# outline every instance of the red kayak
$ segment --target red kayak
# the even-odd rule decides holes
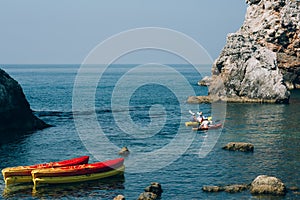
[[[55,168],[41,169],[32,171],[32,175],[33,179],[35,179],[41,177],[54,177],[71,176],[86,175],[98,173],[107,172],[122,167],[124,162],[124,158],[117,158],[119,159],[110,160],[102,162],[98,162],[90,164],[85,164],[72,166],[68,166]]]
[[[2,173],[5,180],[7,177],[16,176],[31,176],[31,171],[35,169],[53,168],[58,167],[68,166],[85,164],[88,163],[89,157],[90,156],[81,156],[83,157],[79,157],[67,160],[59,161],[55,162],[51,162],[42,164],[38,164],[29,166],[25,166],[9,167],[2,170]]]
[[[209,130],[214,129],[218,129],[222,127],[222,124],[220,123],[218,124],[211,125],[206,128],[201,127],[193,128],[191,129],[195,131]]]

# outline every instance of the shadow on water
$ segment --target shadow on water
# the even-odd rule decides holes
[[[300,104],[300,89],[296,89],[298,90],[292,90],[291,93],[290,100],[290,104]]]
[[[84,116],[86,115],[88,116],[94,113],[94,111],[80,111],[75,112],[69,111],[34,111],[35,115],[40,118],[48,124],[52,126],[49,128],[57,126],[57,122],[68,122],[73,119],[73,114],[78,115]],[[29,136],[40,130],[35,130],[37,131],[8,131],[0,133],[1,136],[0,145],[11,143],[15,143],[15,144],[20,142]],[[115,110],[113,111],[109,109],[103,108],[105,109],[99,109],[95,110],[96,113],[99,114],[115,112],[124,112],[124,110]],[[132,108],[129,110],[133,110],[138,108]]]
[[[28,185],[16,185],[10,186],[5,188],[2,194],[2,198],[14,198],[19,199],[31,196],[35,198],[47,198],[62,199],[60,198],[74,199],[82,197],[87,198],[99,198],[99,197],[103,198],[112,199],[119,194],[125,189],[124,185],[125,179],[123,175],[114,177],[103,179],[95,181],[91,181],[79,183],[66,184],[52,185],[42,185],[36,188],[32,184]]]
[[[34,133],[36,131],[16,131],[18,132],[14,131],[15,132],[11,131],[6,132],[2,133],[1,132],[2,137],[1,135],[0,146],[5,144],[12,143],[19,143],[17,142],[21,141],[28,136]]]

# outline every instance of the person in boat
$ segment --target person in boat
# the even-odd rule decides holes
[[[190,121],[193,122],[197,122],[196,114],[194,113],[190,110],[189,111],[190,115],[191,113]]]
[[[199,127],[200,128],[204,128],[205,129],[209,127],[210,123],[211,122],[207,119],[209,118],[203,117],[203,119]]]
[[[201,124],[203,121],[204,117],[202,112],[197,112],[198,118],[197,116],[197,121]]]

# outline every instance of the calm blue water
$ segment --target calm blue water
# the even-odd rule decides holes
[[[169,71],[165,74],[161,74],[154,70],[149,69],[137,77],[148,82],[130,92],[136,81],[129,82],[116,89],[119,80],[125,77],[135,76],[129,72],[136,65],[113,65],[108,68],[99,82],[95,95],[95,108],[98,122],[109,141],[117,147],[127,146],[132,152],[132,157],[142,153],[146,154],[153,151],[161,149],[176,139],[176,134],[194,135],[192,143],[184,153],[164,167],[155,171],[134,173],[134,165],[126,170],[124,178],[117,178],[100,181],[58,186],[44,187],[33,190],[31,185],[25,185],[6,189],[1,176],[0,184],[1,198],[16,199],[33,199],[37,198],[50,199],[111,199],[119,194],[125,195],[126,199],[136,199],[146,186],[155,181],[161,183],[164,191],[162,199],[258,199],[247,191],[235,194],[221,193],[204,193],[201,189],[203,185],[221,185],[237,183],[249,183],[257,176],[261,174],[273,175],[278,177],[289,186],[300,186],[300,128],[298,114],[300,110],[300,91],[293,92],[290,105],[246,104],[227,104],[226,109],[226,116],[224,122],[224,128],[212,151],[205,158],[200,158],[198,153],[204,140],[208,137],[209,132],[199,132],[195,135],[189,127],[179,128],[189,118],[188,109],[195,111],[200,110],[209,115],[212,109],[210,105],[200,105],[186,104],[183,98],[185,88],[177,76]],[[72,111],[72,97],[74,81],[79,65],[9,65],[1,67],[20,83],[29,102],[36,115],[54,127],[31,133],[0,146],[0,168],[19,165],[26,165],[66,159],[82,155],[91,155],[91,162],[97,161],[95,154],[86,146],[82,142],[75,127]],[[207,93],[207,88],[196,86],[200,76],[191,66],[175,64],[174,68],[187,79],[197,95],[203,95]],[[255,153],[226,152],[220,148],[230,141],[252,142],[255,146]],[[154,135],[142,131],[137,138],[125,129],[132,123],[142,128],[149,126],[158,131]],[[92,119],[92,112],[88,109],[84,112],[76,110],[79,119],[89,124]],[[162,78],[173,87],[178,88],[177,93],[162,84],[151,82],[146,76]],[[155,168],[165,161],[163,156],[160,160],[146,160],[145,164]],[[300,197],[290,191],[285,197],[278,197],[278,199],[296,199]],[[126,105],[122,105],[122,100],[129,93],[130,98]],[[117,157],[117,152],[107,152],[108,156]],[[95,75],[93,68],[87,76],[86,83],[90,80],[88,75]],[[128,111],[131,121],[126,121],[126,115],[122,115]],[[179,140],[178,149],[174,148],[174,155],[182,145]],[[88,88],[84,88],[87,95],[93,92]],[[83,93],[82,105],[86,104]],[[91,135],[92,139],[98,135]],[[113,94],[116,100],[112,101]],[[107,147],[98,148],[102,150]]]

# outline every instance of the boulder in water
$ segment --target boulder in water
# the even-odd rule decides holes
[[[254,150],[254,145],[250,143],[240,142],[231,142],[229,143],[223,147],[223,149],[231,151],[236,151],[249,152],[253,152]]]
[[[279,179],[275,177],[265,175],[261,175],[257,177],[256,177],[251,184],[250,192],[253,194],[264,194],[281,195],[285,195],[287,191],[286,188],[285,184]]]
[[[140,194],[137,200],[157,200],[158,198],[159,197],[155,194],[151,192],[144,192]]]
[[[202,189],[203,191],[208,192],[220,192],[224,191],[230,193],[235,193],[243,191],[248,189],[250,187],[246,184],[232,184],[234,185],[218,186],[203,186]]]
[[[151,192],[159,196],[161,196],[162,192],[163,192],[162,188],[160,184],[156,182],[152,182],[151,185],[145,188],[145,192]]]
[[[148,185],[144,190],[146,192],[141,193],[138,199],[139,200],[155,200],[160,198],[163,191],[161,186],[160,184],[156,182],[152,182],[149,187]]]
[[[124,148],[123,146],[119,152],[119,156],[120,155],[124,157],[127,157],[130,153],[129,149],[125,146]]]
[[[245,184],[232,184],[234,185],[230,185],[224,186],[224,191],[230,193],[234,193],[243,191],[248,189],[249,187],[249,185]]]
[[[112,200],[125,200],[125,197],[122,195],[118,195]]]
[[[202,189],[203,191],[208,192],[219,192],[224,191],[224,188],[220,186],[203,186]]]

